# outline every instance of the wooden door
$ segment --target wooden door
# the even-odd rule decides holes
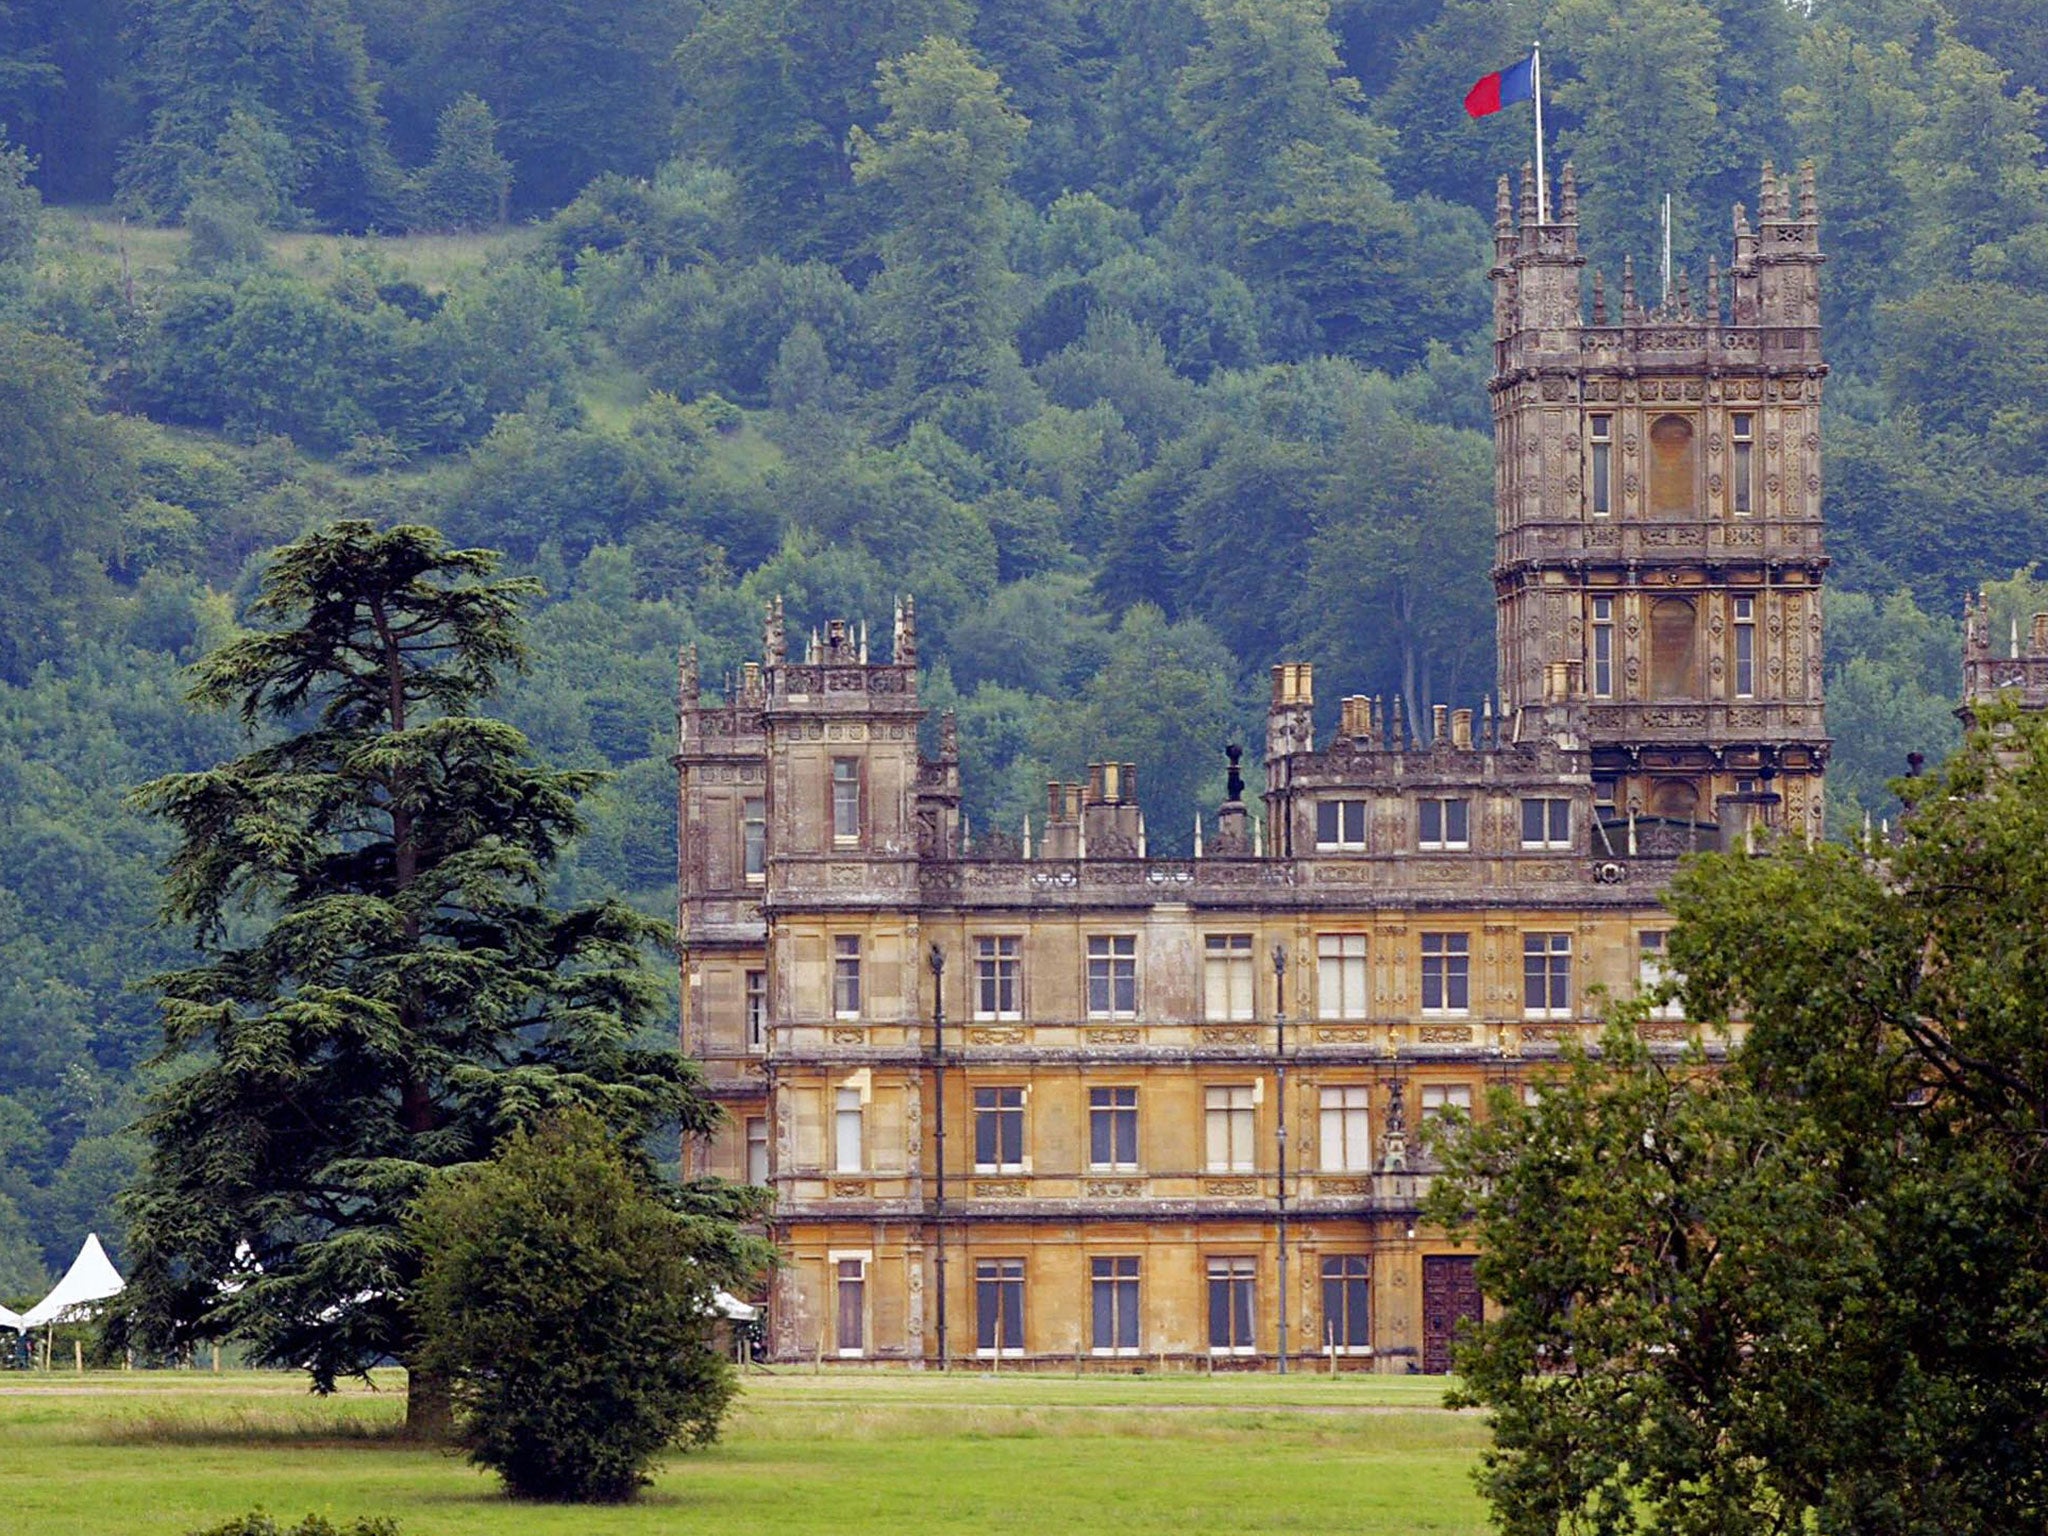
[[[1447,1374],[1452,1370],[1451,1347],[1460,1321],[1478,1317],[1481,1313],[1481,1299],[1476,1279],[1474,1258],[1457,1256],[1424,1256],[1423,1263],[1423,1371],[1429,1374]]]

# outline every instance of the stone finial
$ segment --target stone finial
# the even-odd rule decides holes
[[[1688,320],[1692,319],[1692,303],[1688,271],[1682,269],[1678,272],[1676,287],[1678,311],[1681,318]]]
[[[787,643],[783,599],[778,595],[769,599],[765,605],[763,636],[763,661],[772,667],[786,663]]]
[[[1519,218],[1521,225],[1532,226],[1536,223],[1537,210],[1535,174],[1533,163],[1525,161],[1521,176]]]
[[[905,595],[895,605],[892,659],[897,666],[914,666],[917,661],[916,617],[914,596]]]
[[[1752,234],[1745,205],[1737,201],[1733,210],[1733,223],[1735,237],[1739,240],[1747,238]]]
[[[1625,254],[1622,278],[1622,315],[1624,324],[1634,323],[1639,317],[1639,308],[1635,284],[1632,256]]]
[[[1504,236],[1512,231],[1514,220],[1514,208],[1509,178],[1504,174],[1497,179],[1495,218],[1495,234]]]
[[[1719,323],[1721,312],[1720,294],[1721,286],[1720,268],[1717,257],[1711,256],[1708,258],[1706,282],[1706,307],[1709,320],[1715,324]]]
[[[1603,274],[1597,269],[1592,274],[1592,319],[1595,326],[1605,326],[1608,322],[1608,316]]]
[[[1568,158],[1563,164],[1559,189],[1559,204],[1558,217],[1561,222],[1576,222],[1578,215],[1578,194],[1574,163]]]
[[[700,681],[698,647],[692,642],[679,648],[676,702],[679,709],[694,708],[698,702],[700,691]]]
[[[959,756],[959,742],[957,716],[951,709],[941,713],[939,724],[939,749],[941,761],[948,764],[957,763]]]
[[[1813,221],[1817,219],[1817,197],[1815,161],[1808,157],[1799,165],[1799,218],[1804,221]]]
[[[1759,210],[1760,219],[1769,221],[1782,216],[1778,201],[1780,190],[1773,162],[1767,158],[1762,165]]]

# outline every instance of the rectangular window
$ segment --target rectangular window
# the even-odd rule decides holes
[[[836,1263],[837,1293],[837,1351],[842,1356],[857,1356],[864,1353],[865,1293],[865,1261],[860,1259],[840,1259]]]
[[[1734,692],[1737,698],[1753,698],[1755,690],[1755,599],[1747,596],[1733,598]]]
[[[1020,1259],[977,1260],[975,1271],[976,1295],[977,1354],[984,1356],[1021,1356],[1025,1350],[1024,1317],[1024,1261]]]
[[[1248,1257],[1210,1258],[1207,1263],[1209,1314],[1209,1346],[1212,1353],[1249,1354],[1254,1351],[1253,1308],[1256,1267],[1254,1259]]]
[[[1613,679],[1614,675],[1613,650],[1614,631],[1613,614],[1614,603],[1612,597],[1594,597],[1591,602],[1591,690],[1594,697],[1609,698],[1613,696]]]
[[[1569,849],[1571,845],[1571,801],[1566,798],[1525,798],[1521,800],[1522,846],[1526,849]]]
[[[1137,1087],[1094,1088],[1089,1091],[1090,1165],[1092,1169],[1135,1170],[1138,1162]]]
[[[749,970],[744,973],[744,996],[746,1039],[749,1050],[764,1050],[767,1042],[767,972],[760,970]]]
[[[859,839],[861,824],[861,792],[859,759],[841,757],[831,760],[831,800],[833,839],[838,844],[856,843]]]
[[[859,1017],[862,1006],[861,941],[858,936],[842,935],[834,938],[834,969],[833,974],[834,1012],[841,1017]]]
[[[1613,418],[1611,414],[1597,413],[1590,417],[1591,432],[1590,497],[1592,516],[1605,518],[1611,514],[1612,454],[1612,438]]]
[[[1469,1117],[1472,1105],[1472,1090],[1468,1084],[1424,1084],[1421,1090],[1421,1108],[1424,1119],[1440,1117],[1448,1112],[1455,1111]]]
[[[1462,1015],[1470,1012],[1470,964],[1469,935],[1465,933],[1426,933],[1421,936],[1422,970],[1422,1009],[1425,1014]]]
[[[1205,1094],[1206,1165],[1209,1172],[1251,1172],[1255,1170],[1254,1137],[1254,1090],[1249,1084],[1206,1088]]]
[[[1461,798],[1423,798],[1418,803],[1418,847],[1425,850],[1462,850],[1469,848],[1469,827],[1468,802]]]
[[[982,1019],[1015,1019],[1021,1017],[1021,993],[1019,971],[1019,939],[1012,936],[984,936],[975,938],[975,1017]]]
[[[762,1117],[749,1117],[745,1122],[746,1183],[763,1187],[769,1180],[769,1148],[766,1119]]]
[[[1736,515],[1750,515],[1753,510],[1754,446],[1754,413],[1737,412],[1732,414],[1731,431],[1730,506]]]
[[[1024,1088],[1015,1086],[974,1089],[975,1168],[977,1172],[1015,1172],[1023,1170],[1024,1114]]]
[[[1362,1085],[1324,1086],[1320,1091],[1320,1172],[1352,1172],[1369,1171],[1373,1165],[1369,1135],[1369,1089]]]
[[[1321,1272],[1325,1347],[1337,1353],[1365,1353],[1370,1351],[1370,1263],[1366,1255],[1325,1255],[1321,1263]]]
[[[1530,933],[1524,935],[1524,1007],[1526,1016],[1540,1018],[1571,1017],[1571,936],[1567,933]]]
[[[835,1094],[835,1171],[846,1173],[860,1172],[864,1169],[863,1130],[863,1110],[860,1090],[856,1088],[839,1088]]]
[[[1255,1018],[1255,971],[1251,934],[1207,935],[1205,942],[1205,1018],[1214,1021],[1241,1021]]]
[[[1638,985],[1644,993],[1653,992],[1667,981],[1683,984],[1683,976],[1669,968],[1665,958],[1667,933],[1663,931],[1646,931],[1638,933],[1639,964]],[[1649,1012],[1652,1019],[1677,1020],[1685,1017],[1682,1000],[1674,999],[1654,1005]]]
[[[1090,1017],[1135,1016],[1136,1010],[1135,937],[1126,935],[1090,937],[1087,941],[1087,1006]]]
[[[765,798],[749,797],[742,802],[743,868],[746,879],[751,882],[759,882],[765,878],[765,857],[766,823]]]
[[[1318,801],[1316,807],[1318,849],[1364,849],[1366,845],[1366,802],[1358,799],[1330,799]]]
[[[1135,1355],[1139,1348],[1138,1285],[1139,1261],[1136,1256],[1095,1257],[1090,1260],[1091,1284],[1092,1352],[1099,1355]]]
[[[1318,936],[1318,1011],[1320,1017],[1328,1019],[1362,1019],[1368,1016],[1367,938],[1361,934],[1326,934]]]

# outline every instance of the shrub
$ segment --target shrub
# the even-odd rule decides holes
[[[194,1529],[187,1536],[399,1536],[400,1527],[396,1521],[386,1518],[361,1518],[345,1525],[338,1525],[318,1515],[309,1515],[297,1525],[283,1526],[263,1511],[257,1510],[215,1526]]]
[[[462,1439],[475,1462],[497,1471],[514,1497],[584,1502],[626,1501],[648,1482],[647,1469],[662,1449],[711,1441],[736,1386],[731,1368],[714,1344],[713,1287],[734,1275],[742,1242],[732,1224],[716,1217],[681,1215],[657,1196],[645,1165],[628,1157],[593,1116],[572,1111],[510,1138],[491,1162],[438,1175],[416,1207],[410,1227],[426,1263],[413,1301],[425,1345],[421,1363],[453,1382]]]

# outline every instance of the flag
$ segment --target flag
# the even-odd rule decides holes
[[[1490,114],[1512,103],[1531,99],[1533,92],[1533,55],[1507,68],[1485,76],[1475,83],[1464,99],[1465,110],[1475,119]]]

